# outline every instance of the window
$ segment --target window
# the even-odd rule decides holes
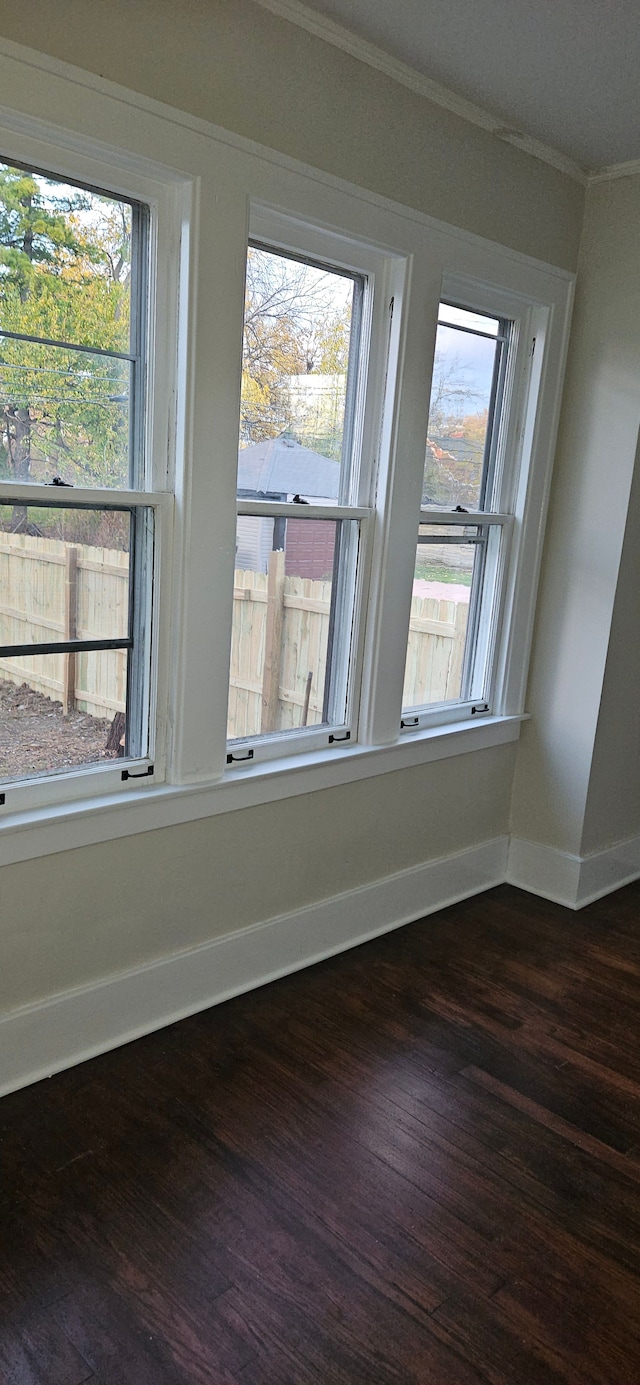
[[[499,509],[513,471],[503,450],[510,399],[506,386],[510,372],[510,353],[517,344],[512,322],[445,302],[439,308],[424,470],[404,680],[402,729],[414,729],[449,712],[455,703],[456,713],[485,714],[491,710],[494,687],[494,657],[511,519]]]
[[[114,766],[120,778],[153,773],[154,730],[151,721],[152,606],[156,538],[154,504],[146,495],[144,346],[146,329],[148,217],[145,206],[86,186],[66,183],[48,173],[4,163],[0,169],[0,779],[7,785],[81,769]]]
[[[358,633],[369,506],[360,503],[371,491],[370,470],[362,450],[373,292],[370,274],[328,258],[338,248],[330,236],[323,237],[326,260],[252,240],[247,253],[238,465],[238,498],[228,722],[228,765],[290,752],[293,740],[304,750],[351,741],[357,722]]]
[[[18,851],[12,828],[46,820],[82,825],[83,841],[184,820],[516,738],[522,713],[532,617],[568,317],[570,276],[251,147],[148,111],[132,123],[128,104],[42,72],[39,90],[52,122],[2,115],[0,178],[0,824]]]

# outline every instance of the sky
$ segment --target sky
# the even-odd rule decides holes
[[[448,377],[446,384],[450,391],[451,411],[460,415],[480,412],[489,406],[492,385],[497,333],[499,328],[498,320],[446,305],[441,305],[436,343],[436,369],[434,373],[435,382],[444,375]],[[476,335],[477,331],[491,335]]]

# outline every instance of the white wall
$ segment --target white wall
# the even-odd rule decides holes
[[[629,509],[640,426],[640,176],[594,184],[588,193],[571,342],[538,609],[527,706],[532,715],[520,741],[511,824],[515,836],[576,855],[597,850],[637,832],[640,825],[638,808],[637,691],[639,687],[637,549],[632,521],[638,509],[637,491]],[[629,519],[629,536],[622,568],[623,544]]]
[[[0,1006],[8,1010],[93,981],[284,912],[502,835],[507,826],[516,748],[506,745],[251,809],[4,867],[0,872]],[[40,0],[0,0],[0,36],[24,43],[215,122],[414,207],[562,267],[574,268],[581,223],[583,190],[569,178],[439,108],[245,0]],[[549,570],[545,610],[554,605],[554,589],[564,582],[560,525]],[[580,466],[569,464],[564,490],[580,512]],[[610,614],[617,570],[615,553],[606,552]],[[614,531],[621,531],[625,507],[622,475]],[[585,803],[585,766],[581,760],[575,797]],[[599,694],[595,675],[589,714],[594,726]],[[523,760],[521,796],[526,797],[531,760]],[[603,618],[601,669],[607,652]],[[575,454],[571,438],[564,440],[565,453]]]
[[[637,453],[618,579],[588,790],[581,848],[583,855],[599,851],[615,843],[640,834],[640,540],[640,446]]]
[[[515,746],[508,745],[295,798],[9,866],[0,869],[0,1012],[141,964],[375,880],[499,836],[506,831]]]
[[[0,34],[213,122],[312,165],[442,219],[564,268],[575,269],[585,190],[572,179],[401,86],[384,75],[247,0],[54,0],[0,0]]]

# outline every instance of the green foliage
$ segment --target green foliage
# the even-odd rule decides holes
[[[13,167],[0,166],[0,331],[118,352],[129,351],[131,221],[129,205],[73,189]],[[0,398],[1,438],[0,467],[18,480],[50,480],[57,474],[70,483],[105,486],[128,483],[130,379],[128,363],[108,356],[75,351],[68,346],[18,340],[0,334]]]
[[[0,275],[18,289],[23,297],[31,292],[38,269],[46,269],[50,274],[59,275],[67,265],[73,264],[80,248],[72,219],[73,213],[89,208],[88,196],[66,188],[63,194],[52,191],[57,185],[35,177],[32,173],[7,166],[0,166]]]

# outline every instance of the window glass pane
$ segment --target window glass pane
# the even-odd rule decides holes
[[[468,633],[471,628],[470,612],[472,599],[483,562],[484,544],[480,529],[470,527],[420,525],[419,535],[421,540],[417,546],[403,696],[403,709],[422,707],[430,704],[458,700],[464,696],[465,653]]]
[[[127,696],[127,650],[68,654],[59,653],[0,659],[0,782],[4,783],[80,766],[98,764],[116,760],[125,753],[124,745]]]
[[[230,740],[341,722],[346,717],[359,525],[354,521],[242,516],[238,516],[228,730]]]
[[[446,303],[441,303],[439,309],[439,321],[444,324],[466,328],[471,331],[482,332],[494,337],[498,335],[500,327],[500,320],[494,317],[481,314]]]
[[[20,341],[3,336],[0,329],[0,479],[44,483],[59,477],[71,485],[126,487],[129,479],[129,428],[132,363],[117,358]]]
[[[314,502],[346,500],[349,487],[360,301],[362,280],[251,245],[248,249],[244,331],[238,486],[238,495],[291,501],[297,495]]]
[[[142,375],[140,356],[144,334],[142,316],[133,306],[143,301],[145,208],[86,188],[73,187],[50,175],[0,163],[0,481],[43,482],[58,476],[75,486],[122,487],[137,484],[142,473]]]
[[[148,506],[135,511],[15,505],[1,505],[0,518],[0,775],[18,778],[102,761],[126,753],[135,757],[146,755],[148,736],[146,708],[149,640],[149,615],[144,592],[137,614],[131,608],[133,530],[136,526],[136,565],[146,590],[145,571],[151,573],[153,560],[153,516]],[[93,645],[108,641],[120,646],[108,649],[64,649],[73,640]],[[26,727],[17,725],[22,714]]]
[[[124,352],[130,352],[132,241],[132,206],[128,202],[69,185],[53,177],[0,162],[0,325],[6,331]]]
[[[124,639],[129,634],[130,547],[131,515],[129,511],[83,510],[0,504],[0,647],[60,642],[72,639],[87,640]],[[0,678],[4,665],[0,656]]]
[[[497,337],[500,320],[485,318],[467,311],[441,305],[442,317],[437,328],[436,345],[431,391],[422,503],[450,508],[460,505],[470,509],[480,509],[483,504],[483,483],[487,470],[497,387],[504,340]],[[482,335],[489,326],[492,335]],[[451,325],[457,317],[458,325]]]

